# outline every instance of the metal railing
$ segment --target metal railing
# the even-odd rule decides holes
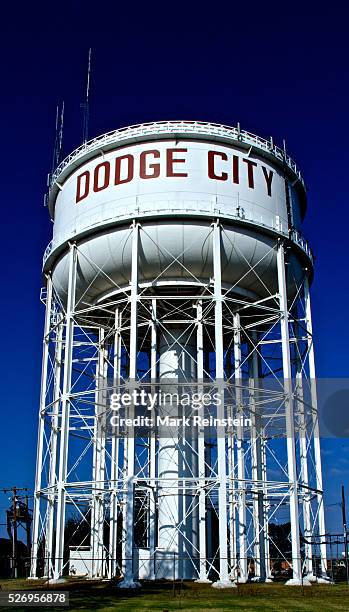
[[[291,231],[290,236],[291,240],[295,243],[307,254],[310,259],[313,264],[314,262],[314,255],[312,250],[309,245],[309,244],[304,237],[300,232],[294,229],[292,230]]]
[[[57,180],[60,175],[69,164],[76,161],[90,152],[101,149],[111,144],[121,143],[128,140],[133,139],[137,140],[147,136],[155,136],[188,134],[220,137],[228,141],[245,143],[267,152],[280,161],[286,163],[304,187],[304,181],[296,164],[286,152],[286,150],[274,145],[272,138],[267,140],[252,133],[244,130],[241,130],[239,126],[235,127],[215,123],[196,121],[160,121],[130,126],[118,129],[99,136],[83,144],[67,156],[59,165],[50,177],[50,189]]]
[[[155,203],[147,203],[148,208],[144,210],[144,206],[137,205],[132,209],[128,206],[119,209],[118,213],[108,218],[101,218],[101,213],[97,212],[93,217],[89,212],[88,223],[75,228],[73,233],[70,225],[64,234],[60,233],[55,236],[46,247],[43,257],[43,267],[51,254],[55,249],[69,240],[75,238],[85,231],[91,230],[119,222],[139,216],[146,217],[151,217],[155,215],[164,216],[169,214],[198,215],[202,215],[208,217],[213,216],[217,216],[237,221],[240,224],[264,228],[272,231],[284,237],[289,237],[309,258],[313,265],[314,257],[311,249],[307,241],[299,231],[294,229],[289,233],[287,229],[283,227],[282,220],[279,216],[271,217],[270,215],[254,214],[250,211],[246,211],[240,207],[239,211],[227,211],[227,208],[217,203],[210,203],[198,201],[184,202],[163,201]],[[181,202],[182,206],[178,206]]]

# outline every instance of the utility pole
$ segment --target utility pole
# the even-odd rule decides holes
[[[31,555],[31,531],[30,526],[31,528],[31,522],[29,519],[29,499],[27,494],[25,497],[25,503],[28,515],[28,519],[26,523],[26,534],[27,550],[27,554],[29,558]]]
[[[342,514],[343,532],[344,536],[344,550],[345,558],[346,576],[347,582],[349,585],[349,579],[348,556],[348,543],[347,532],[346,511],[345,498],[344,485],[342,485],[342,498],[341,502]]]
[[[12,566],[13,578],[18,578],[17,547],[17,534],[18,520],[17,507],[18,499],[17,495],[18,491],[28,491],[28,488],[22,487],[14,487],[2,489],[4,493],[12,492],[12,516],[10,522],[12,521]]]

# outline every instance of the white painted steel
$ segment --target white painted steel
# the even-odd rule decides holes
[[[312,321],[310,292],[308,279],[305,279],[304,288],[305,293],[306,315],[307,339],[308,347],[309,373],[311,384],[311,391],[312,405],[314,409],[313,417],[314,425],[313,440],[316,470],[317,497],[318,507],[318,511],[319,531],[321,539],[320,550],[321,548],[321,570],[322,578],[327,580],[327,554],[326,539],[325,514],[323,494],[323,481],[322,474],[321,451],[320,435],[317,411],[317,396],[316,379],[315,360]]]
[[[184,427],[179,426],[168,433],[168,428],[159,426],[158,475],[162,482],[158,492],[158,546],[156,550],[156,577],[161,579],[186,578],[196,578],[196,572],[190,559],[194,557],[192,549],[198,550],[198,532],[199,528],[197,512],[191,512],[191,496],[186,481],[197,474],[197,450],[191,447],[196,442],[187,438]],[[195,334],[189,335],[184,329],[172,328],[165,331],[159,329],[159,376],[162,392],[170,394],[178,393],[185,383],[189,384],[195,381],[197,374]],[[174,418],[186,416],[184,407],[168,402],[159,409],[159,416],[163,417],[168,416]]]
[[[63,322],[60,315],[57,322],[55,354],[54,377],[54,389],[51,428],[50,453],[50,458],[49,479],[48,484],[50,492],[48,496],[47,517],[45,549],[46,567],[45,575],[52,578],[53,572],[53,563],[54,559],[53,550],[54,528],[54,509],[55,497],[54,493],[57,476],[56,472],[57,468],[57,450],[59,427],[59,413],[60,391],[62,363],[63,337]]]
[[[129,427],[127,436],[125,458],[126,456],[125,485],[126,491],[124,501],[123,524],[123,580],[120,586],[123,588],[131,588],[138,586],[134,578],[133,563],[134,541],[134,484],[135,462],[135,444],[134,427]],[[129,344],[130,366],[129,371],[130,391],[134,385],[137,377],[138,322],[138,275],[139,263],[138,259],[139,255],[139,227],[138,223],[134,222],[132,228],[132,251],[130,305],[131,310],[130,315],[130,339]],[[129,418],[133,419],[135,414],[134,406],[130,405]]]
[[[119,463],[119,440],[117,428],[116,426],[112,436],[111,445],[110,490],[111,488],[110,511],[110,523],[109,546],[109,577],[111,578],[116,575],[117,567],[117,526],[118,504],[117,489],[118,491]],[[115,320],[113,372],[113,382],[116,390],[120,384],[122,347],[121,344],[121,332],[122,316],[117,307],[115,310]]]
[[[47,384],[48,363],[49,353],[49,338],[52,310],[52,281],[50,276],[47,276],[47,283],[46,308],[45,317],[42,362],[41,382],[39,412],[38,437],[35,481],[34,500],[33,527],[32,538],[33,538],[31,568],[31,576],[35,578],[37,570],[37,563],[39,539],[40,503],[41,499],[40,496],[43,454],[44,423],[45,415]]]
[[[215,588],[228,588],[252,578],[256,580],[271,580],[270,525],[279,505],[288,507],[291,525],[293,584],[304,583],[299,540],[299,505],[303,506],[305,535],[315,536],[309,520],[316,498],[321,557],[321,576],[326,579],[326,549],[320,447],[316,414],[316,388],[311,385],[314,425],[313,451],[301,439],[300,470],[297,474],[295,439],[300,433],[294,417],[292,378],[295,366],[290,347],[306,342],[307,355],[298,366],[298,384],[305,384],[299,373],[306,368],[311,380],[315,375],[309,292],[314,257],[299,231],[306,207],[305,189],[300,173],[288,155],[270,142],[236,128],[197,122],[160,122],[114,131],[85,144],[63,161],[52,177],[48,204],[54,220],[54,236],[44,256],[47,290],[34,515],[34,540],[31,576],[38,575],[38,542],[45,536],[48,575],[60,580],[66,570],[65,520],[71,508],[79,510],[83,522],[91,521],[89,578],[122,577],[121,587],[136,588],[140,579],[195,579],[199,582],[214,582]],[[111,373],[112,389],[135,390],[143,379],[154,394],[160,381],[162,391],[178,392],[186,382],[196,381],[198,392],[213,383],[223,403],[217,406],[217,417],[252,415],[249,437],[240,425],[229,435],[221,429],[212,441],[202,426],[193,440],[184,429],[170,435],[155,426],[143,441],[130,426],[124,439],[103,429],[107,398],[104,387]],[[287,471],[278,481],[272,476],[272,442],[264,430],[262,392],[258,381],[263,368],[278,380],[284,393],[278,423],[287,453]],[[306,339],[292,320],[292,303],[301,299],[306,312]],[[70,470],[68,459],[74,436],[87,444]],[[235,388],[236,406],[227,407],[224,380]],[[83,467],[80,478],[74,476],[92,448],[89,482]],[[306,547],[305,574],[312,574],[312,547]],[[49,347],[54,340],[53,391],[51,394]],[[278,357],[270,358],[264,348],[273,344]],[[165,406],[167,415],[178,414],[178,407]],[[314,462],[316,487],[309,468]],[[135,416],[135,405],[130,405],[128,416]],[[50,432],[46,449],[45,424]],[[40,518],[47,502],[46,520]],[[46,455],[49,477],[45,480]],[[109,543],[105,532],[109,522]],[[137,515],[141,503],[142,519]]]
[[[292,386],[292,375],[290,354],[289,331],[289,320],[287,302],[287,295],[284,252],[284,246],[281,241],[278,246],[277,254],[280,313],[280,319],[282,350],[283,374],[284,380],[286,433],[287,439],[287,450],[288,474],[290,485],[290,511],[291,533],[292,561],[293,576],[292,581],[293,584],[302,584],[302,567],[300,547],[299,522],[298,493],[298,486],[295,445],[294,412]]]
[[[163,270],[168,263],[168,254],[154,249],[154,239],[169,246],[171,255],[183,259],[184,266],[201,279],[207,279],[212,272],[212,254],[207,252],[204,259],[191,251],[190,243],[200,241],[204,248],[207,241],[204,234],[208,219],[215,215],[231,221],[233,228],[228,244],[223,240],[223,254],[231,263],[231,268],[245,265],[244,258],[253,265],[260,260],[259,274],[271,272],[269,258],[261,260],[260,253],[268,242],[270,234],[289,235],[298,247],[311,258],[311,252],[299,233],[301,219],[304,214],[304,188],[300,180],[291,182],[285,187],[286,168],[270,151],[270,143],[264,149],[263,139],[256,139],[248,150],[239,136],[234,141],[226,140],[226,127],[215,126],[209,140],[203,138],[204,133],[210,135],[210,124],[188,123],[183,132],[192,134],[190,139],[169,139],[164,137],[164,125],[160,123],[158,137],[139,141],[137,127],[133,139],[131,130],[127,144],[114,133],[114,147],[92,157],[82,150],[71,159],[71,166],[64,162],[58,183],[60,188],[53,191],[51,199],[54,210],[54,237],[47,254],[50,263],[60,258],[54,270],[55,284],[64,300],[66,292],[67,262],[59,256],[70,239],[90,240],[81,244],[87,258],[99,265],[101,260],[106,264],[105,274],[121,287],[129,276],[131,250],[127,223],[134,217],[141,217],[143,222],[147,219],[147,231],[141,236],[143,259],[139,272],[139,282]],[[77,292],[85,290],[93,280],[95,269],[86,259],[78,279]],[[85,296],[86,301],[95,299],[95,286]],[[299,278],[298,263],[294,258],[295,278]],[[156,123],[149,126],[154,137]],[[182,242],[188,247],[182,255]],[[103,296],[103,287],[99,286],[99,294]],[[198,261],[207,263],[198,268]],[[292,229],[289,223],[289,215],[293,221]],[[182,268],[179,276],[186,276]],[[109,288],[105,278],[105,292]],[[109,263],[104,261],[109,253]],[[148,133],[146,126],[143,136]],[[150,220],[159,219],[155,224]]]
[[[149,550],[148,579],[154,579],[156,570],[155,565],[156,527],[157,529],[156,520],[157,505],[156,502],[156,434],[154,429],[150,433],[149,448],[149,458],[150,464],[149,469],[151,489],[149,495]],[[157,309],[156,299],[153,299],[151,305],[151,319],[150,323],[151,329],[151,341],[150,374],[152,383],[151,388],[151,393],[155,395],[156,391],[155,382],[157,379],[157,323],[156,315]]]
[[[239,547],[239,564],[240,570],[239,577],[239,581],[243,583],[247,581],[248,575],[247,543],[246,538],[247,530],[246,517],[245,466],[245,461],[244,438],[243,428],[239,425],[236,432],[237,458],[237,471],[238,479],[237,483],[238,491],[238,523],[239,527],[238,531]],[[237,417],[243,417],[242,395],[241,338],[240,316],[238,313],[233,316],[234,332],[234,356],[235,390]]]
[[[218,222],[214,224],[213,233],[213,257],[215,320],[215,355],[216,377],[218,384],[223,386],[219,390],[221,402],[217,409],[217,418],[224,419],[224,392],[223,388],[224,374],[223,324],[222,297],[222,282],[221,263],[222,259],[221,250],[221,228]],[[227,530],[227,477],[226,454],[226,440],[221,431],[217,439],[217,461],[218,493],[219,547],[219,580],[215,585],[224,587],[232,584],[229,579],[228,561]]]
[[[74,313],[75,305],[77,254],[75,245],[71,244],[69,250],[69,266],[68,289],[68,296],[66,314],[65,348],[64,353],[64,373],[62,395],[61,399],[62,403],[60,429],[59,470],[57,486],[58,501],[57,506],[56,531],[55,560],[54,579],[57,580],[61,578],[63,567],[64,539],[66,492],[65,484],[67,476],[69,433],[70,393],[72,370],[72,361],[74,326]]]
[[[84,144],[74,151],[63,160],[51,177],[51,186],[60,185],[65,176],[71,172],[71,168],[76,168],[81,164],[81,160],[103,153],[116,145],[123,146],[131,142],[157,139],[159,136],[176,139],[180,137],[185,138],[199,137],[215,141],[220,141],[242,146],[255,148],[281,164],[286,163],[287,167],[294,173],[294,180],[299,181],[304,185],[301,174],[295,163],[287,154],[285,150],[275,146],[271,139],[267,140],[237,127],[228,126],[208,122],[188,121],[160,121],[121,128],[102,135]]]

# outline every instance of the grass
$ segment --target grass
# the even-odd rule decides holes
[[[222,591],[213,589],[209,586],[190,583],[166,583],[144,584],[140,591],[125,591],[117,589],[108,582],[91,582],[72,579],[65,584],[55,585],[54,590],[69,590],[70,594],[69,612],[77,612],[83,610],[102,612],[124,612],[169,611],[193,612],[202,611],[218,612],[235,610],[249,612],[269,611],[292,612],[314,611],[318,612],[349,611],[349,587],[345,585],[314,585],[310,587],[289,587],[282,584],[249,584],[241,585],[237,588]],[[0,580],[1,591],[11,590],[48,589],[44,582],[20,580]],[[9,608],[1,607],[5,610],[43,610],[48,608],[21,607]],[[51,608],[51,610],[64,610],[68,608]]]

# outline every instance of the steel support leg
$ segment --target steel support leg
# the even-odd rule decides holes
[[[316,377],[314,347],[312,329],[311,305],[308,280],[306,277],[304,285],[305,296],[306,318],[308,353],[309,374],[311,383],[311,399],[314,418],[313,436],[314,452],[314,460],[316,472],[316,477],[318,512],[318,523],[320,539],[321,569],[321,579],[328,582],[327,569],[327,555],[326,538],[325,515],[323,495],[323,483],[322,474],[321,453],[320,434],[318,420],[318,407],[317,400]]]
[[[218,222],[213,225],[213,260],[214,282],[215,320],[215,342],[216,364],[216,381],[220,392],[221,402],[217,409],[217,414],[219,419],[224,419],[224,360],[223,337],[223,304],[221,270],[221,228]],[[217,449],[218,493],[219,542],[219,553],[220,567],[219,580],[212,585],[217,588],[231,587],[235,584],[229,580],[228,562],[227,503],[227,483],[226,460],[225,436],[222,431],[218,433],[217,442]]]
[[[198,465],[199,509],[199,577],[197,582],[202,583],[208,583],[212,582],[208,579],[207,572],[206,521],[206,492],[205,487],[206,483],[205,456],[205,441],[204,428],[200,427],[198,433]],[[200,300],[197,304],[197,367],[198,393],[204,393],[204,388],[203,381],[204,377],[203,342],[202,301]],[[200,417],[204,418],[204,408],[200,407]]]
[[[61,401],[61,424],[60,441],[59,464],[59,472],[57,486],[58,496],[56,526],[55,563],[54,579],[57,580],[62,576],[63,568],[64,539],[65,517],[66,491],[66,485],[68,458],[69,425],[70,411],[70,398],[72,374],[73,339],[74,335],[74,318],[75,300],[76,280],[77,252],[75,244],[70,244],[69,251],[69,270],[68,291],[66,313],[66,325],[65,342],[63,383]]]
[[[149,474],[150,482],[149,505],[149,564],[148,571],[149,579],[155,579],[155,559],[156,537],[156,455],[156,437],[154,429],[150,432],[149,447]],[[151,306],[151,352],[150,361],[151,387],[151,392],[154,397],[156,392],[157,364],[157,308],[156,299],[152,299]],[[155,414],[151,415],[155,423]]]
[[[256,581],[265,581],[266,577],[265,558],[265,536],[264,531],[265,527],[263,517],[263,495],[262,484],[263,480],[262,469],[261,426],[260,410],[258,404],[259,369],[258,354],[255,348],[258,344],[257,333],[252,331],[251,335],[252,341],[252,345],[250,349],[249,368],[250,403],[251,427],[251,472],[254,488],[252,505],[254,533],[254,556],[255,570],[254,572]]]
[[[93,492],[91,514],[91,532],[92,554],[92,578],[100,578],[104,577],[104,545],[103,541],[104,527],[104,510],[105,466],[105,420],[106,402],[105,389],[107,374],[107,358],[105,346],[105,332],[103,328],[100,328],[98,338],[98,348],[96,372],[96,397],[93,442],[94,451],[93,464]]]
[[[53,555],[54,516],[55,502],[56,473],[57,455],[58,421],[60,397],[61,374],[62,362],[63,328],[62,318],[57,322],[56,335],[54,375],[54,383],[51,426],[50,453],[50,462],[48,486],[49,488],[46,526],[45,549],[45,563],[47,563],[45,574],[50,578],[52,577],[53,565],[52,567]]]
[[[304,537],[305,541],[304,546],[304,569],[306,577],[311,581],[314,581],[312,555],[312,547],[311,540],[312,536],[311,519],[311,500],[309,488],[308,459],[307,428],[304,401],[303,385],[302,366],[302,361],[300,353],[299,340],[299,326],[296,320],[294,325],[296,341],[296,386],[297,410],[299,421],[299,443],[300,465],[300,481],[303,489],[302,494],[303,518]]]
[[[129,426],[127,435],[126,472],[126,495],[124,501],[123,534],[124,546],[123,564],[124,570],[124,580],[118,585],[122,588],[136,588],[140,586],[138,582],[134,580],[133,558],[134,542],[134,480],[135,458],[135,447],[134,428]],[[137,374],[137,353],[138,323],[137,319],[138,307],[138,261],[139,239],[139,225],[135,221],[132,228],[132,250],[131,273],[130,316],[130,334],[129,357],[129,377],[131,386],[135,385]],[[134,413],[134,407],[130,406],[130,417],[132,420]]]
[[[119,467],[119,439],[117,431],[113,431],[111,443],[110,496],[110,522],[109,545],[109,578],[114,578],[117,570],[117,529],[118,507],[118,489]],[[115,311],[114,336],[113,382],[114,392],[118,393],[119,389],[121,372],[121,314],[118,307]]]
[[[52,301],[52,281],[50,276],[47,276],[47,291],[44,330],[42,363],[41,382],[39,413],[38,438],[36,465],[35,487],[34,496],[33,528],[32,543],[31,566],[31,578],[37,578],[37,564],[38,548],[40,532],[40,512],[41,490],[41,478],[43,463],[43,450],[47,387],[48,369],[49,347],[49,338],[51,321]]]
[[[292,391],[292,378],[290,352],[289,337],[289,323],[286,280],[284,253],[284,246],[280,241],[277,251],[277,263],[281,335],[283,372],[284,380],[287,446],[288,473],[290,493],[289,494],[291,533],[292,561],[293,577],[287,584],[297,584],[311,583],[302,580],[302,566],[300,550],[299,522],[298,499],[298,487],[296,467],[295,437],[294,420],[294,413]]]
[[[246,522],[246,502],[245,479],[245,464],[243,435],[243,426],[237,425],[237,459],[238,481],[238,520],[239,528],[238,532],[239,544],[239,563],[240,569],[239,582],[245,583],[248,577],[247,562]],[[242,396],[242,382],[241,359],[241,339],[240,316],[237,312],[233,317],[234,325],[234,353],[235,391],[237,414],[238,419],[243,419]]]

